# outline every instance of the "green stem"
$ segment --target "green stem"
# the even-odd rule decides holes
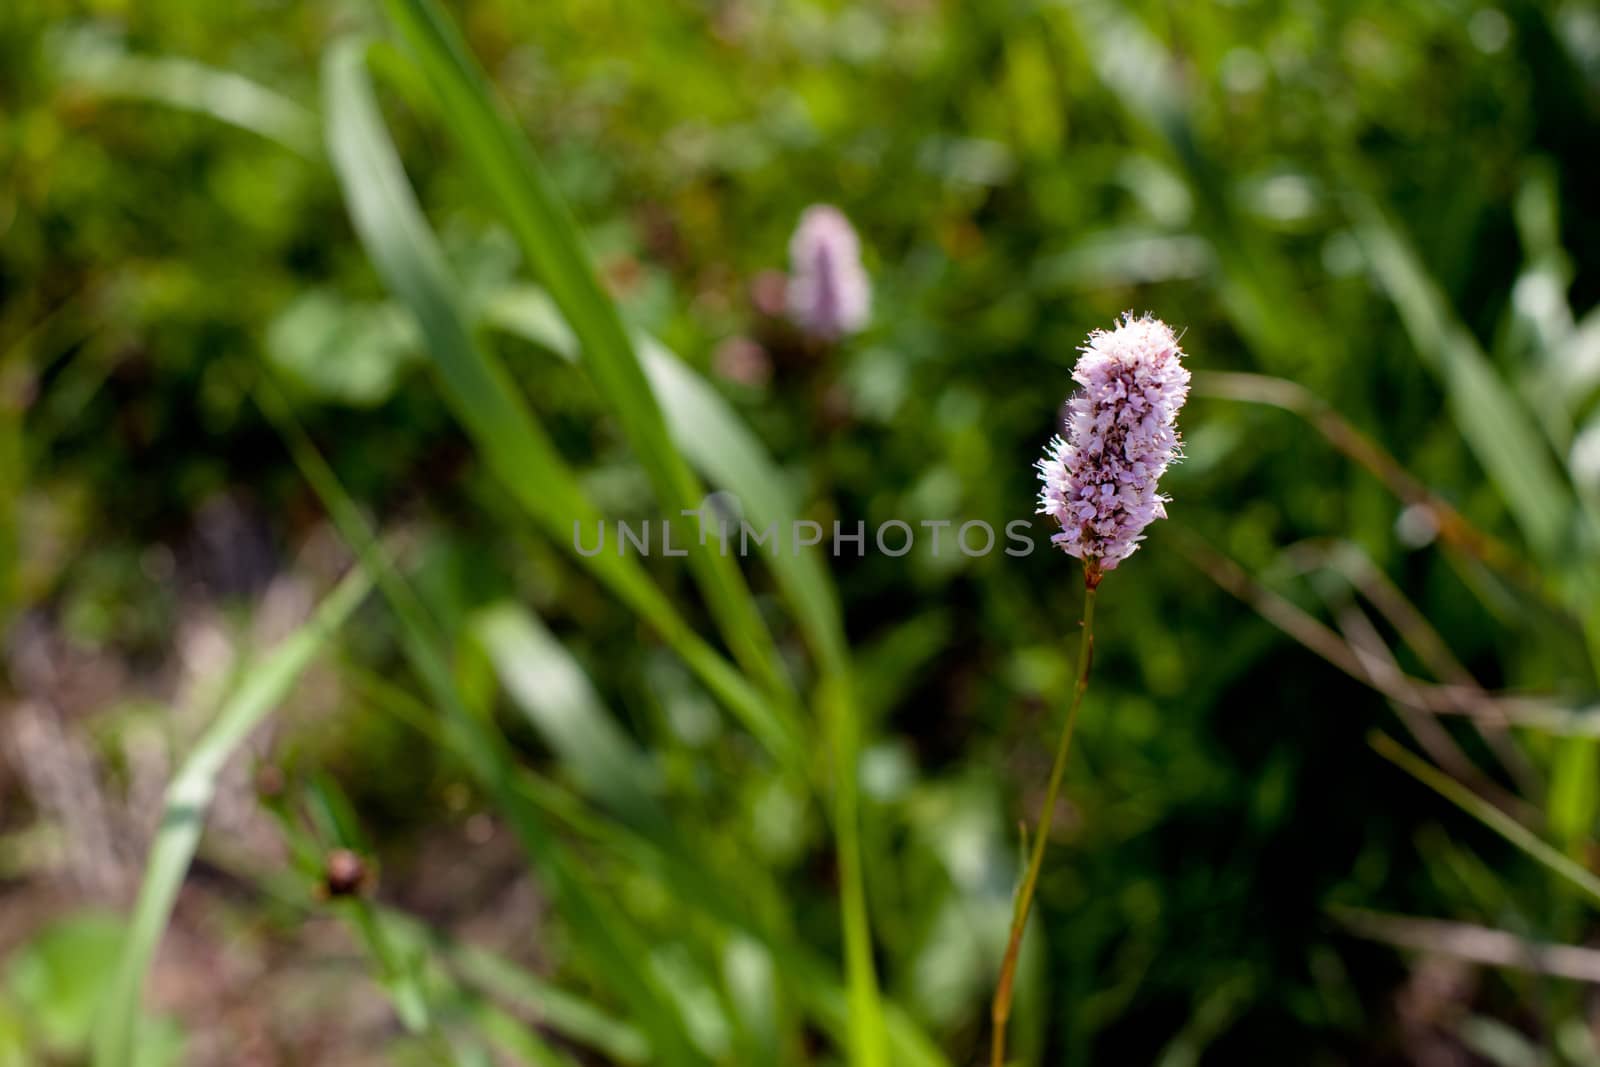
[[[1005,1060],[1006,1029],[1010,1014],[1014,979],[1022,939],[1041,867],[1052,819],[1065,769],[1076,717],[1087,687],[1093,647],[1092,628],[1096,594],[1102,572],[1091,564],[1086,570],[1086,595],[1079,648],[1076,682],[1066,721],[1059,740],[1025,875],[1016,895],[1009,939],[991,1009],[993,1032],[991,1067],[1003,1067]]]

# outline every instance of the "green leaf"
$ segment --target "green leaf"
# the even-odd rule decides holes
[[[361,407],[371,407],[389,398],[404,370],[418,360],[414,322],[400,308],[388,303],[352,303],[327,290],[312,290],[299,297],[275,319],[268,332],[266,350],[269,360],[287,376],[319,399]]]
[[[80,912],[51,922],[12,952],[6,966],[4,989],[21,1011],[18,1036],[25,1049],[31,1043],[37,1052],[69,1057],[88,1046],[98,1010],[126,940],[127,927],[119,917],[99,912]],[[152,1019],[140,1027],[140,1041],[130,1049],[130,1063],[155,1063],[148,1052],[141,1056],[140,1047],[156,1044],[161,1025]],[[30,1031],[36,1040],[26,1041]]]
[[[28,1067],[29,1050],[26,1034],[26,1025],[21,1013],[0,990],[0,1067]]]
[[[459,996],[460,1005],[479,1031],[511,1055],[514,1061],[534,1067],[577,1067],[576,1061],[566,1054],[558,1051],[539,1037],[537,1033],[517,1019],[481,997],[465,992]]]
[[[1539,416],[1529,410],[1500,376],[1398,228],[1369,196],[1353,192],[1348,198],[1356,229],[1378,280],[1394,304],[1415,348],[1443,383],[1456,425],[1499,493],[1536,557],[1551,571],[1562,575],[1583,628],[1595,676],[1600,678],[1600,566],[1596,565],[1591,545],[1600,534],[1600,507],[1575,489],[1539,427]]]
[[[133,1062],[133,1036],[146,974],[197,846],[207,810],[215,792],[217,776],[228,759],[262,721],[283,701],[301,674],[364,597],[371,585],[366,573],[358,567],[324,601],[312,619],[278,645],[270,654],[246,671],[238,686],[193,748],[168,787],[161,822],[147,862],[128,937],[96,1031],[94,1053],[95,1067],[122,1067]]]
[[[650,1044],[637,1029],[589,1001],[565,991],[491,951],[459,941],[396,912],[385,911],[385,918],[392,923],[409,924],[427,937],[434,952],[452,966],[467,982],[493,996],[531,1012],[542,1025],[575,1043],[597,1051],[610,1061],[631,1066],[650,1062]]]

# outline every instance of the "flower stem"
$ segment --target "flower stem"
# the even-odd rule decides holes
[[[1025,875],[1016,895],[1009,939],[991,1009],[993,1032],[991,1067],[1003,1067],[1005,1059],[1006,1029],[1010,1014],[1014,978],[1021,942],[1035,889],[1064,772],[1076,718],[1087,686],[1093,647],[1092,628],[1096,594],[1102,572],[1091,564],[1086,570],[1086,595],[1079,648],[1076,682],[1066,720],[1058,744]]]

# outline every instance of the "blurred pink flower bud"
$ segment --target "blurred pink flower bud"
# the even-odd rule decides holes
[[[843,213],[830,205],[814,205],[806,209],[790,242],[791,272],[788,284],[787,304],[790,317],[803,331],[822,340],[834,340],[859,331],[866,325],[870,311],[871,294],[869,282],[861,262],[859,239]]]

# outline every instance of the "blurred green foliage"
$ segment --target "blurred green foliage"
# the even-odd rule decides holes
[[[1211,581],[1206,544],[1359,647],[1350,584],[1331,578],[1327,538],[1353,545],[1431,624],[1462,671],[1483,685],[1593,704],[1600,661],[1600,437],[1600,289],[1600,204],[1590,158],[1600,138],[1600,16],[1586,3],[1336,0],[1274,4],[1049,3],[473,0],[450,10],[569,207],[625,320],[713,380],[778,463],[782,489],[819,523],[1029,518],[1035,457],[1055,428],[1078,343],[1128,307],[1181,324],[1193,369],[1261,372],[1298,381],[1479,529],[1509,545],[1527,581],[1464,551],[1294,414],[1197,392],[1183,416],[1188,458],[1170,477],[1171,517],[1102,589],[1095,670],[1024,962],[1015,1053],[1029,1063],[1419,1062],[1440,1048],[1497,1062],[1599,1063],[1583,986],[1506,970],[1477,972],[1435,995],[1411,955],[1353,938],[1331,905],[1449,918],[1572,945],[1593,939],[1594,915],[1542,867],[1375,756],[1367,734],[1413,730],[1415,718],[1315,656]],[[498,726],[601,909],[649,950],[648,977],[697,1054],[721,1063],[836,1062],[845,1055],[836,811],[772,762],[641,620],[527,517],[446,404],[416,323],[369,263],[324,150],[323,53],[351,33],[381,38],[370,64],[384,116],[465,306],[485,324],[476,339],[505,366],[590,499],[611,518],[655,519],[665,508],[603,381],[552,355],[551,330],[510,328],[535,276],[376,4],[20,1],[0,10],[0,610],[10,629],[9,693],[44,700],[17,663],[22,631],[43,628],[157,690],[187,611],[220,603],[245,649],[266,586],[325,537],[325,507],[252,395],[274,381],[348,493],[398,540],[455,688],[432,689],[410,631],[375,606],[340,634],[337,710],[279,733],[269,762],[290,780],[282,823],[297,863],[248,876],[287,879],[312,915],[318,849],[361,844],[396,872],[379,899],[412,904],[473,850],[432,861],[424,843],[516,804],[482,783],[444,705]],[[920,542],[912,555],[832,558],[863,720],[860,817],[875,962],[886,997],[954,1063],[979,1055],[1020,852],[1014,826],[1037,805],[1072,664],[1079,579],[1059,553],[972,558]],[[535,943],[492,946],[581,1001],[529,1031],[474,997],[539,1005],[550,989],[491,982],[396,916],[356,906],[350,920],[396,1010],[396,1056],[458,1055],[453,1034],[478,1033],[520,1061],[639,1062],[644,1031],[580,927],[546,915]],[[800,210],[818,200],[840,205],[861,231],[876,294],[873,327],[837,349],[808,344],[762,303]],[[23,936],[1,925],[0,1045],[71,1058],[86,1046],[84,991],[61,974],[109,969],[117,930],[93,918]],[[1593,741],[1530,727],[1498,741],[1453,715],[1438,724],[1484,778],[1526,804],[1533,829],[1592,867],[1597,765]],[[772,572],[744,568],[790,670],[807,692],[820,674]],[[654,557],[645,570],[710,641],[717,631],[686,566]],[[122,702],[75,722],[117,791]],[[1454,682],[1390,617],[1372,628],[1407,674]],[[37,819],[18,776],[0,776],[0,833],[18,839]],[[488,899],[417,911],[440,927],[493,913]],[[50,873],[6,861],[7,893]],[[513,1049],[492,1034],[557,1034]],[[171,726],[174,766],[194,739]]]

